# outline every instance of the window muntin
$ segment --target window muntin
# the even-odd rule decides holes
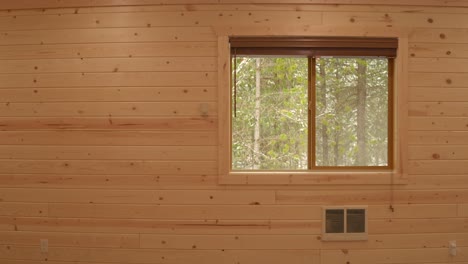
[[[269,41],[257,43],[244,40],[231,49],[232,61],[232,80],[233,84],[231,108],[231,170],[237,171],[266,170],[287,170],[358,169],[392,169],[393,142],[392,133],[393,129],[392,98],[393,58],[388,57],[396,53],[396,49],[368,48],[373,44],[365,39],[366,48],[353,47],[317,48],[291,47],[291,42],[285,42],[289,47],[279,47],[278,43]],[[359,99],[365,102],[363,107],[359,107]],[[364,87],[364,98],[360,88]],[[277,132],[270,133],[272,129]]]

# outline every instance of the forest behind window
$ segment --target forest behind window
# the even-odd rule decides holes
[[[307,170],[312,168],[343,167],[384,167],[389,165],[389,59],[385,57],[319,57],[315,58],[299,57],[242,55],[234,57],[232,63],[232,136],[232,170]]]

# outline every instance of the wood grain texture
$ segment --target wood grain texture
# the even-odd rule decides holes
[[[378,5],[400,5],[433,6],[462,6],[460,7],[467,6],[466,2],[462,0],[453,0],[449,1],[437,0],[417,0],[410,2],[400,0],[384,1],[380,0],[376,1],[366,0],[350,0],[346,1],[340,0],[315,0],[311,1],[303,0],[251,0],[247,1],[231,0],[198,0],[194,1],[182,0],[135,0],[104,0],[97,3],[91,0],[68,0],[59,2],[51,0],[44,0],[38,3],[38,2],[31,0],[19,0],[19,1],[3,3],[0,7],[0,9],[25,9],[42,8],[79,7],[110,6],[124,6],[147,5],[188,4],[206,4],[227,3],[246,4],[250,3],[275,4],[281,3],[296,4],[302,4],[306,3],[311,4],[333,4]]]
[[[107,263],[132,264],[159,263],[182,264],[260,264],[336,264],[430,264],[468,263],[468,66],[468,2],[463,0],[372,1],[368,0],[195,0],[100,0],[19,0],[0,2],[0,13],[0,264],[103,264]],[[229,134],[218,133],[229,130],[229,48],[227,40],[229,35],[300,36],[375,36],[400,38],[396,62],[396,126],[400,131],[400,149],[408,149],[399,154],[403,175],[375,173],[316,174],[312,177],[266,174],[258,178],[244,174],[221,185],[220,173],[229,168]],[[328,242],[322,240],[322,206],[368,205],[368,241]],[[458,256],[450,257],[447,246],[450,240],[457,240]],[[49,239],[49,253],[40,253],[39,239]]]

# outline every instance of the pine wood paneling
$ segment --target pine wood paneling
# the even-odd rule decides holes
[[[467,256],[462,253],[454,257],[451,257],[446,254],[447,249],[442,248],[440,249],[429,249],[407,250],[353,250],[347,250],[321,251],[321,261],[324,263],[338,263],[355,262],[365,264],[371,264],[377,261],[380,263],[409,263],[417,261],[426,262],[454,262],[466,260]]]
[[[218,204],[245,205],[254,205],[258,204],[265,205],[274,203],[274,191],[268,190],[261,191],[247,190],[234,190],[230,191],[214,190],[205,191],[203,190],[195,190],[191,191],[183,190],[160,190],[156,191],[146,190],[100,190],[78,189],[72,190],[50,189],[45,188],[34,190],[18,188],[19,189],[2,189],[0,193],[0,199],[6,202],[26,202],[33,198],[38,202],[79,203],[142,204],[181,204],[210,204],[214,205]]]
[[[5,146],[0,150],[0,159],[27,159],[32,160],[37,159],[46,160],[44,159],[57,160],[156,160],[216,160],[217,154],[217,148],[214,146],[93,146],[31,146],[11,145]]]
[[[209,57],[216,56],[216,42],[174,42],[169,40],[166,42],[157,42],[143,43],[145,42],[121,43],[116,42],[110,43],[67,44],[49,44],[0,46],[0,59],[26,59],[30,60],[37,59],[69,59],[73,58],[77,59],[86,58],[130,58],[145,57],[168,56],[178,56],[182,57],[201,56],[207,56]]]
[[[97,116],[106,117],[113,116],[111,117],[132,116],[136,117],[147,116],[157,117],[166,116],[215,116],[217,113],[217,104],[208,102],[168,102],[150,103],[146,102],[130,103],[118,103],[114,102],[110,103],[98,102],[57,102],[55,103],[10,103],[0,104],[0,116],[10,117],[14,116],[23,117],[70,117],[75,116],[90,117]]]
[[[468,74],[464,73],[417,73],[409,72],[409,84],[411,88],[416,87],[430,87],[437,88],[435,87],[444,88],[467,88],[468,78]]]
[[[322,13],[318,12],[298,11],[289,12],[281,11],[257,11],[253,14],[248,11],[227,11],[216,12],[208,11],[168,12],[112,13],[90,14],[64,14],[59,16],[55,15],[24,16],[8,17],[0,17],[0,30],[17,31],[15,30],[66,29],[105,28],[176,27],[209,27],[214,24],[219,25],[230,25],[234,24],[247,26],[253,24],[260,24],[270,26],[279,25],[285,23],[295,23],[301,25],[318,25],[322,23]],[[39,19],[40,23],[36,23]]]
[[[19,0],[0,2],[0,72],[0,264],[105,264],[184,263],[203,264],[223,263],[322,264],[346,263],[429,264],[468,263],[468,105],[468,4],[462,0],[403,1],[335,0],[262,0],[242,1],[226,0],[168,1],[164,0],[44,1]],[[220,166],[229,167],[219,150],[228,142],[217,133],[228,127],[229,69],[227,37],[232,35],[359,36],[400,37],[399,55],[396,72],[398,76],[396,101],[404,113],[395,122],[403,131],[401,143],[408,146],[407,156],[401,156],[406,180],[392,186],[399,177],[389,174],[348,175],[341,179],[328,174],[313,178],[266,175],[259,180],[247,177],[235,180],[236,184],[218,184]],[[328,205],[368,205],[369,240],[344,242],[322,242],[322,207]],[[447,247],[451,240],[457,241],[458,255],[451,258]],[[49,239],[49,253],[40,253],[39,239]]]
[[[59,102],[163,102],[167,101],[176,102],[198,102],[215,101],[217,89],[213,86],[187,87],[70,87],[44,88],[33,88],[29,87],[16,89],[14,88],[8,88],[0,89],[0,100],[4,103],[4,107],[10,106],[13,102],[30,103]]]
[[[457,144],[464,145],[468,144],[468,133],[464,131],[409,131],[409,143],[415,145],[436,145],[453,144]]]
[[[216,173],[216,162],[212,161],[157,161],[135,160],[116,160],[112,161],[106,160],[63,160],[59,161],[51,160],[0,160],[0,165],[2,168],[3,173],[35,174],[45,174],[49,173],[62,175],[73,174],[83,175],[90,174],[120,174],[127,175],[134,174],[153,175],[155,171],[162,174],[207,174],[207,175]]]
[[[53,261],[78,261],[86,258],[93,262],[103,262],[117,263],[121,262],[128,263],[154,263],[155,260],[163,261],[174,260],[180,263],[201,263],[205,262],[210,263],[220,263],[224,261],[244,263],[248,264],[265,263],[279,264],[287,261],[292,264],[299,264],[304,262],[315,263],[319,260],[319,254],[318,250],[265,250],[258,252],[250,250],[233,251],[227,250],[181,250],[177,251],[171,250],[137,249],[110,249],[98,248],[86,249],[62,247],[57,247],[52,249],[55,253],[49,255],[47,259]],[[30,260],[39,260],[43,259],[41,253],[31,246],[12,246],[6,247],[4,246],[0,248],[0,253],[7,258],[16,258]]]
[[[89,233],[71,233],[49,232],[45,233],[41,232],[23,232],[13,231],[11,232],[0,232],[0,244],[5,245],[25,245],[36,246],[39,240],[44,237],[48,237],[50,245],[62,247],[80,247],[87,248],[91,247],[100,248],[139,248],[140,243],[138,234],[111,234]]]
[[[379,204],[414,204],[442,204],[459,203],[467,199],[468,194],[468,190],[429,190],[419,191],[391,190],[390,188],[387,190],[353,191],[338,191],[334,192],[328,191],[293,191],[287,190],[277,191],[276,198],[278,204],[302,204],[331,205],[350,204],[357,205],[370,204],[374,205]],[[428,172],[431,174],[438,174],[436,173]],[[421,169],[421,174],[423,170],[426,171],[425,169]],[[422,161],[417,164],[422,163]],[[436,165],[431,168],[436,167]]]
[[[39,74],[4,74],[0,75],[0,88],[16,88],[39,87],[75,87],[92,86],[96,87],[129,86],[182,86],[188,84],[195,86],[214,86],[216,82],[216,72],[113,72],[111,73],[61,73]]]
[[[170,146],[177,145],[184,146],[215,145],[216,141],[215,133],[211,131],[188,131],[184,132],[178,131],[177,132],[171,131],[167,132],[163,131],[139,130],[88,130],[58,130],[42,131],[33,130],[29,131],[0,131],[0,143],[4,145],[38,145],[42,146],[53,145],[84,146]]]
[[[113,6],[154,5],[183,4],[214,4],[218,3],[227,4],[238,3],[247,4],[252,3],[275,4],[281,3],[298,4],[310,3],[315,4],[342,4],[344,0],[316,0],[312,1],[302,0],[251,0],[247,1],[231,0],[198,0],[194,1],[184,0],[131,0],[133,1],[125,0],[121,1],[111,0],[104,0],[99,2],[99,6]],[[1,9],[11,9],[44,8],[71,7],[92,7],[98,4],[96,2],[89,0],[69,0],[58,2],[51,0],[46,0],[39,3],[32,0],[20,0],[20,1],[4,3],[0,8]],[[435,6],[467,6],[466,2],[462,0],[454,0],[449,2],[440,0],[415,0],[410,3],[402,0],[383,1],[381,0],[351,0],[345,2],[346,4],[357,5],[366,5],[370,4],[377,5],[398,5]]]
[[[216,127],[216,119],[212,117],[161,117],[157,118],[143,117],[117,117],[109,116],[106,118],[98,117],[94,118],[58,117],[45,117],[40,119],[32,117],[4,117],[0,118],[0,127],[4,130],[39,130],[43,129],[47,130],[66,129],[85,130],[90,129],[95,130],[110,129],[147,130],[145,129],[162,130],[209,130]]]
[[[455,117],[468,116],[468,103],[464,102],[456,102],[450,101],[452,102],[420,102],[410,103],[409,110],[409,115],[412,116],[453,116]]]
[[[95,189],[168,189],[217,189],[217,175],[150,175],[138,175],[134,174],[130,175],[66,175],[36,174],[2,174],[0,178],[0,183],[2,187],[25,188],[53,188],[74,189],[78,188]],[[456,178],[452,182],[457,186],[464,180]],[[436,181],[436,184],[441,184]]]
[[[189,72],[193,71],[197,72],[212,71],[216,70],[216,57],[167,57],[135,58],[131,58],[87,58],[67,59],[15,60],[2,60],[0,66],[0,74],[7,73],[70,73],[77,72],[81,73],[118,72]]]
[[[415,57],[421,58],[425,57],[434,58],[434,57],[441,58],[468,58],[468,50],[465,44],[438,43],[413,43],[410,47],[410,56]]]
[[[0,217],[0,231],[14,231],[62,232],[97,233],[126,233],[167,234],[181,234],[185,235],[196,234],[267,234],[271,235],[284,234],[306,235],[317,234],[321,233],[321,222],[314,220],[167,220],[145,219],[110,219],[88,218],[66,218],[6,217]]]
[[[350,13],[346,12],[325,12],[323,16],[323,24],[328,25],[336,25],[349,24],[355,26],[366,26],[370,24],[377,26],[404,26],[411,25],[412,27],[423,28],[468,28],[468,22],[466,19],[466,15],[462,14],[430,14],[432,15],[413,13],[398,13],[384,12],[380,13],[374,12],[354,12]],[[452,24],[454,20],[459,21],[456,25]],[[415,38],[420,36],[414,35]]]
[[[139,42],[182,41],[215,41],[215,35],[211,28],[207,27],[196,27],[192,28],[186,27],[159,27],[157,28],[120,28],[98,29],[78,29],[56,30],[9,31],[0,32],[0,45],[37,44],[66,44],[93,43],[103,43],[114,42],[118,43],[127,42]]]
[[[410,146],[410,159],[421,160],[464,160],[468,159],[468,146],[458,145],[449,145],[445,146]]]
[[[44,203],[11,203],[3,202],[1,203],[0,204],[0,215],[3,216],[34,216],[38,217],[43,216],[48,216],[48,211],[49,209],[48,204]]]

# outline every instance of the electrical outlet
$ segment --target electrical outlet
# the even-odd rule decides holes
[[[449,241],[449,254],[452,256],[456,256],[457,254],[457,248],[456,241]]]
[[[48,251],[48,239],[40,239],[40,248],[42,253],[47,253]]]

